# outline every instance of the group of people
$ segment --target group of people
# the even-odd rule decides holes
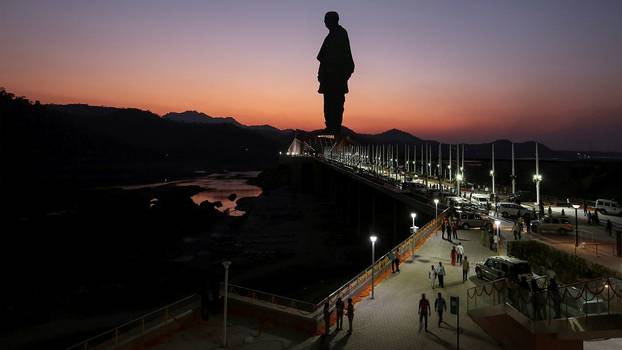
[[[427,294],[423,293],[419,302],[418,312],[419,316],[420,324],[419,330],[424,327],[426,332],[428,332],[428,317],[431,316],[431,307],[430,302],[426,299],[426,295]],[[440,328],[443,322],[443,314],[447,308],[446,302],[439,291],[435,300],[434,305],[434,309],[437,314],[438,318],[438,327]]]
[[[352,297],[347,299],[347,306],[343,301],[340,296],[335,303],[336,319],[336,331],[342,330],[344,313],[347,316],[349,329],[348,330],[348,334],[352,334],[352,329],[354,314],[354,309]],[[328,300],[324,305],[323,312],[324,319],[325,325],[325,335],[328,335],[330,332],[330,322],[332,314]]]
[[[460,225],[459,218],[454,216],[449,217],[444,219],[441,225],[441,229],[442,239],[446,239],[452,242],[452,238],[457,240],[458,238],[457,233],[459,225]],[[446,234],[447,238],[444,238]]]
[[[517,284],[515,283],[510,284],[509,292],[509,296],[515,306],[518,306],[519,310],[527,315],[531,314],[534,320],[542,320],[546,319],[547,294],[553,305],[553,318],[561,318],[561,305],[562,299],[557,282],[554,277],[549,279],[547,288],[540,287],[536,279],[532,279],[528,282],[524,275]],[[531,312],[529,307],[531,305]]]
[[[396,249],[392,251],[390,251],[387,255],[387,257],[391,262],[392,273],[400,272],[399,266],[400,262],[400,256],[399,251],[400,250]]]

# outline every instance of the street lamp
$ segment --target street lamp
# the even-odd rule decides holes
[[[500,224],[501,224],[500,220],[495,220],[495,224],[497,232],[496,237],[497,235],[497,251],[498,255],[501,255],[500,252],[501,239],[500,234]]]
[[[492,193],[495,194],[495,174],[494,170],[490,170],[490,172],[489,173],[492,179]]]
[[[375,255],[375,243],[377,239],[377,237],[378,236],[372,235],[369,237],[372,244],[372,263],[371,282],[371,299],[374,299],[374,275]]]
[[[412,212],[410,215],[412,219],[412,235],[413,233],[411,240],[411,262],[414,262],[414,251],[415,233],[417,232],[417,228],[415,224],[416,215],[418,215],[416,213]]]
[[[542,180],[542,175],[540,174],[534,174],[533,177],[533,181],[535,182],[536,186],[536,204],[538,204],[539,206],[540,200],[540,183]]]
[[[225,269],[224,293],[224,326],[223,343],[223,347],[227,347],[227,312],[228,290],[228,271],[230,264],[231,266],[231,261],[223,261],[222,265]]]
[[[438,218],[438,207],[439,199],[435,198],[437,199],[434,199],[435,209],[435,218]]]
[[[460,188],[460,183],[461,183],[463,179],[463,175],[460,173],[459,173],[456,175],[457,187],[456,191],[459,197],[461,195]]]
[[[573,204],[572,206],[575,210],[575,255],[576,255],[578,244],[578,216],[577,211],[580,207],[580,205],[578,204]]]

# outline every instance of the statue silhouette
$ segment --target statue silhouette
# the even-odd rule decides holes
[[[324,110],[326,130],[337,138],[340,137],[345,98],[345,94],[349,92],[347,82],[354,70],[355,66],[352,57],[348,35],[346,30],[338,24],[339,18],[337,12],[331,11],[326,13],[324,20],[325,25],[329,29],[329,33],[324,40],[321,48],[317,57],[320,62],[318,74],[318,80],[320,84],[318,92],[324,95]]]

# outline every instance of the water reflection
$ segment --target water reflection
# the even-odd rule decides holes
[[[180,186],[199,186],[205,190],[194,195],[191,198],[197,205],[206,200],[213,202],[219,201],[223,204],[217,209],[223,212],[228,212],[232,216],[241,216],[246,212],[236,209],[236,201],[241,198],[250,197],[256,197],[262,194],[262,190],[260,187],[248,184],[247,180],[258,176],[259,171],[247,171],[245,172],[232,172],[212,174],[188,179],[148,184],[122,187],[125,189],[134,189],[169,185]],[[228,197],[233,194],[237,197],[233,201]]]

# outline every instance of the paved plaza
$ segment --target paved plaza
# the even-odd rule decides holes
[[[437,315],[433,312],[428,321],[428,332],[420,329],[418,307],[420,297],[424,292],[432,305],[437,293],[441,292],[449,307],[450,296],[460,296],[460,347],[464,349],[502,349],[498,344],[470,319],[466,312],[466,289],[485,283],[474,276],[475,263],[497,253],[480,244],[480,230],[459,230],[459,241],[450,242],[442,239],[440,233],[433,236],[415,253],[414,262],[405,262],[400,265],[401,272],[391,275],[375,287],[375,300],[365,295],[355,306],[354,332],[347,334],[347,320],[344,316],[344,330],[336,331],[333,324],[329,336],[316,336],[307,338],[287,330],[273,328],[261,330],[254,323],[233,318],[229,330],[229,348],[250,350],[259,349],[364,349],[456,349],[456,316],[446,312],[443,325],[439,329]],[[222,337],[222,319],[216,318],[198,326],[183,330],[155,342],[148,348],[162,350],[219,349]],[[469,279],[463,284],[461,265],[452,266],[450,262],[450,249],[456,242],[462,242],[471,267]],[[439,261],[445,265],[447,274],[444,287],[432,289],[428,276],[431,264],[437,265]],[[613,349],[621,344],[617,340],[586,342],[585,349]],[[502,236],[506,239],[511,239],[511,224],[505,220],[502,224]]]
[[[442,239],[440,234],[434,236],[416,253],[414,263],[405,263],[401,265],[401,272],[395,274],[375,287],[375,299],[365,298],[355,305],[354,332],[349,336],[346,331],[335,332],[333,327],[328,337],[319,336],[310,339],[294,348],[302,349],[456,349],[456,316],[446,312],[441,329],[437,324],[438,319],[434,311],[428,322],[428,333],[419,327],[418,305],[421,294],[425,293],[432,305],[437,292],[441,292],[446,300],[449,309],[449,296],[460,296],[460,327],[462,331],[460,337],[461,347],[467,349],[497,349],[502,348],[474,323],[466,313],[466,290],[481,282],[474,275],[474,263],[495,254],[480,244],[479,230],[460,230],[459,237],[471,264],[471,275],[467,282],[462,283],[462,267],[450,265],[450,251],[453,244]],[[445,265],[447,274],[444,288],[432,289],[428,277],[431,264],[437,265],[440,260]],[[348,321],[344,321],[345,329]]]

